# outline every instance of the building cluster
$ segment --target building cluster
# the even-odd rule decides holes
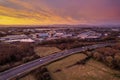
[[[94,31],[86,31],[76,36],[82,39],[90,39],[93,38],[91,39],[99,38],[103,35],[100,33],[98,33]]]
[[[33,40],[26,35],[7,35],[9,36],[2,37],[1,36],[0,41],[7,42],[34,42],[34,40]]]
[[[33,33],[26,35],[28,34],[24,35],[26,34],[14,35],[8,35],[4,37],[2,37],[1,36],[0,41],[5,42],[34,42],[38,41],[51,40],[65,38],[72,38],[87,39],[96,39],[97,37],[97,39],[101,37],[102,35],[102,33],[99,33],[95,31],[90,30],[86,30],[81,32],[77,34],[76,34],[72,32],[66,33],[65,31],[57,30],[50,30],[46,31]],[[24,31],[26,31],[25,29]]]

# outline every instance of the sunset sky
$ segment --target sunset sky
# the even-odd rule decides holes
[[[57,24],[110,24],[108,23],[113,24],[120,23],[120,0],[0,0],[0,25],[40,25]]]

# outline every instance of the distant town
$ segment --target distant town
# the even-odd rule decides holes
[[[83,28],[82,26],[82,28],[78,26],[75,26],[65,27],[63,25],[61,29],[59,26],[54,27],[56,26],[51,27],[47,26],[46,28],[43,28],[43,25],[40,29],[39,27],[33,28],[29,28],[31,27],[25,28],[11,28],[1,29],[0,32],[0,41],[3,42],[11,43],[16,42],[33,42],[31,43],[38,42],[47,41],[52,40],[64,38],[75,38],[83,40],[100,40],[104,38],[108,38],[112,36],[113,37],[120,38],[120,28],[118,27],[111,27],[107,28],[106,26],[106,28],[100,27],[87,27]],[[56,28],[57,27],[59,28]]]

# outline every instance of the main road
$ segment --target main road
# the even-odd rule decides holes
[[[90,50],[102,47],[114,45],[113,43],[105,43],[103,44],[98,44],[86,46],[72,49],[68,50],[66,50],[56,53],[50,55],[45,57],[41,58],[35,60],[24,64],[17,67],[15,67],[0,73],[0,80],[9,80],[13,78],[24,74],[37,68],[41,66],[52,62],[62,58],[65,57],[66,57],[75,53],[81,52],[85,51],[89,49]]]

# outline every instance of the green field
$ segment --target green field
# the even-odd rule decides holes
[[[40,56],[41,57],[43,57],[54,53],[57,52],[62,51],[55,47],[36,47],[35,50],[36,54]]]
[[[28,75],[20,79],[21,80],[36,80],[34,76],[32,74],[28,74]]]
[[[54,80],[120,80],[120,78],[114,75],[117,74],[118,74],[119,76],[120,72],[113,70],[108,67],[107,67],[101,63],[96,61],[92,59],[91,59],[84,65],[75,65],[71,67],[67,68],[67,66],[68,66],[75,63],[76,62],[80,60],[85,58],[86,56],[83,54],[76,54],[71,56],[56,62],[52,63],[49,65],[47,67],[50,72],[51,75]],[[59,69],[62,70],[58,72],[54,72],[57,70]]]
[[[88,61],[87,61],[85,65],[73,65],[74,64],[79,61],[83,60],[84,59],[87,57],[85,54],[81,53],[77,53],[73,55],[67,57],[54,62],[50,64],[46,65],[47,68],[50,73],[50,74],[53,79],[54,80],[120,80],[120,72],[115,70],[111,69],[102,63],[95,60],[91,59]],[[59,52],[60,50],[54,47],[37,47],[35,50],[37,54],[43,57],[44,56],[46,56],[54,53],[55,52]],[[32,73],[29,74],[21,79],[19,80],[36,80],[34,76],[33,76]],[[71,66],[72,64],[73,66]]]

